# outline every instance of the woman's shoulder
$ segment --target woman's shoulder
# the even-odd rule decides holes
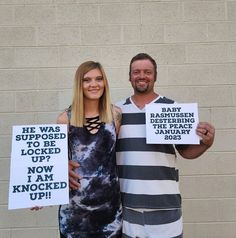
[[[114,105],[112,105],[112,113],[116,129],[116,133],[118,134],[121,123],[122,116],[122,112],[120,108],[118,106]]]
[[[122,121],[121,120],[122,116],[122,112],[121,108],[115,105],[112,105],[112,113],[114,120]]]
[[[69,123],[68,112],[67,110],[66,110],[62,112],[58,115],[57,120],[57,124],[68,124]]]
[[[113,104],[112,107],[112,113],[115,114],[122,114],[121,108],[118,106]]]

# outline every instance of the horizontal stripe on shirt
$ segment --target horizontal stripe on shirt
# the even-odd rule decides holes
[[[161,166],[136,166],[132,165],[132,166],[123,165],[118,165],[118,170],[119,178],[132,179],[136,180],[134,179],[140,180],[138,179],[145,180],[171,180],[178,181],[178,172],[179,171],[174,168],[167,167]]]
[[[179,194],[172,194],[154,195],[134,194],[122,193],[121,194],[122,202],[123,206],[124,206],[132,208],[154,209],[164,209],[169,208],[167,209],[180,208],[181,206],[181,195]]]
[[[126,212],[124,209],[123,231],[122,238],[144,238],[148,237],[169,238],[182,238],[183,230],[181,211],[177,210],[172,210],[164,211],[147,212],[139,213],[141,212],[136,213],[130,212],[133,214],[126,214]],[[150,225],[147,220],[151,221]],[[131,219],[129,222],[129,217]]]
[[[182,216],[182,214],[181,209],[163,210],[142,211],[138,211],[124,207],[123,210],[123,216],[125,220],[131,223],[139,224],[142,225],[142,224],[149,225],[158,225],[170,223],[178,221]],[[143,213],[144,215],[144,219],[141,219],[140,213]]]
[[[178,182],[173,180],[139,180],[129,179],[125,179],[119,178],[120,183],[121,191],[125,193],[136,194],[145,194],[149,195],[162,194],[177,194],[179,193]]]
[[[142,237],[146,238],[145,234],[144,236],[139,236],[141,235],[137,236],[130,236],[126,234],[122,233],[122,238],[144,238]],[[170,237],[173,238],[183,238],[183,235],[182,234],[174,237]],[[140,233],[142,231],[140,231],[138,232],[136,233],[138,234],[142,234]],[[156,236],[157,232],[153,233],[155,234],[155,238],[156,238]],[[136,227],[133,229],[137,230]],[[158,238],[163,238],[159,236]],[[169,236],[167,237],[169,238]]]
[[[130,125],[131,124],[136,125],[140,125],[145,124],[145,113],[143,112],[139,112],[141,113],[122,113],[122,125],[128,125],[126,124]]]
[[[148,151],[150,152],[142,151],[128,151],[124,152],[118,152],[117,155],[117,165],[136,165],[143,166],[141,165],[148,166],[163,166],[175,168],[176,166],[176,158],[177,157],[172,154],[167,154],[160,152],[156,152]]]
[[[164,144],[146,144],[146,138],[129,138],[125,139],[118,139],[118,141],[116,149],[117,152],[122,151],[153,151],[166,153],[171,154],[175,154],[175,150],[173,146],[174,145],[168,144],[170,145]]]
[[[144,125],[124,125],[120,127],[120,132],[118,136],[118,139],[129,138],[146,138],[146,126]],[[121,132],[122,130],[122,134]]]

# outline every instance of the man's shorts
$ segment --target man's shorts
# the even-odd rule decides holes
[[[123,225],[122,238],[183,238],[183,231],[182,214],[181,209],[165,210],[156,210],[148,209],[150,210],[133,209],[125,207],[123,210]]]

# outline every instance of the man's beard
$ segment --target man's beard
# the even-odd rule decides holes
[[[141,93],[146,93],[148,90],[148,85],[147,85],[144,87],[140,87],[136,85],[135,86],[134,88],[136,92]]]

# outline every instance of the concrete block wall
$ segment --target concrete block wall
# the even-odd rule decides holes
[[[195,161],[179,159],[181,189],[183,198],[183,209],[185,238],[236,238],[236,232],[236,121],[236,0],[230,0],[35,0],[0,0],[0,143],[0,238],[47,237],[54,238],[58,237],[57,226],[57,207],[50,207],[34,213],[26,209],[7,211],[7,205],[12,125],[47,123],[54,123],[59,112],[70,104],[72,83],[75,70],[79,64],[86,60],[98,60],[103,64],[109,78],[113,102],[130,95],[132,91],[128,79],[128,65],[131,57],[140,52],[148,52],[158,61],[158,78],[156,91],[180,102],[199,102],[200,119],[214,124],[216,128],[216,137],[214,146],[205,154]]]

